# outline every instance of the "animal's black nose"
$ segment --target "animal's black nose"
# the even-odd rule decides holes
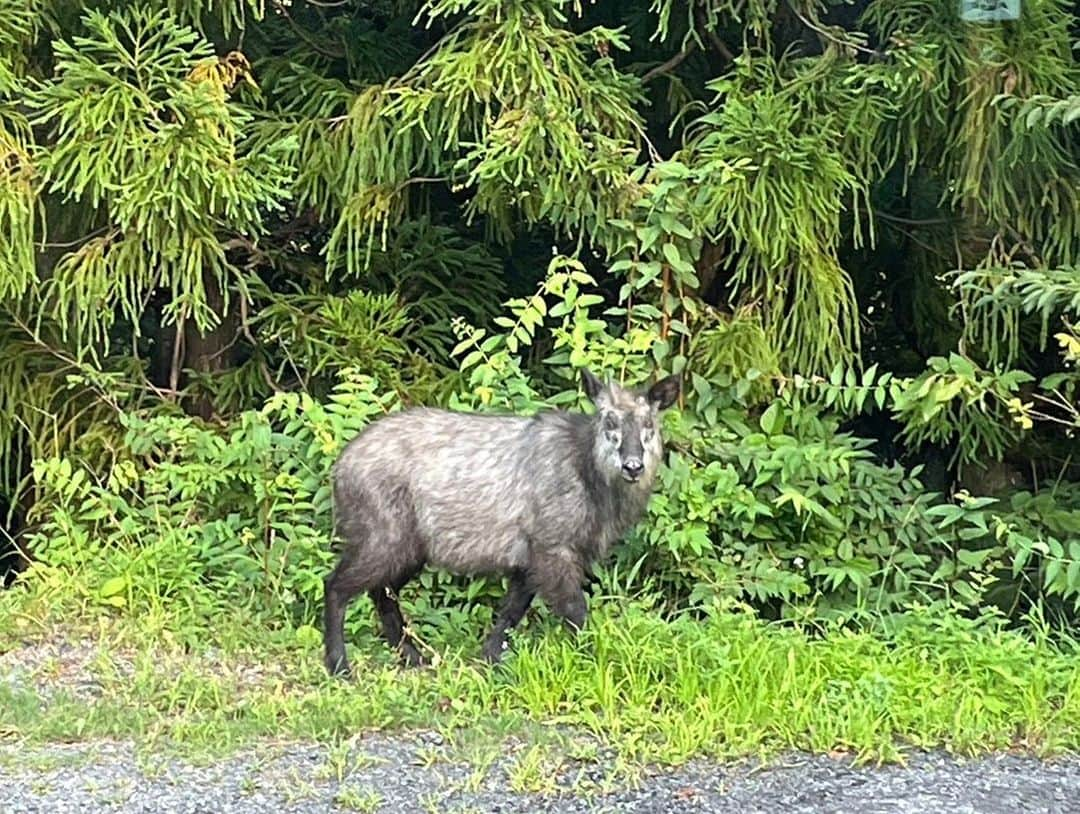
[[[630,477],[635,478],[639,477],[642,473],[644,468],[642,461],[635,459],[629,459],[624,462],[622,467],[625,474]]]

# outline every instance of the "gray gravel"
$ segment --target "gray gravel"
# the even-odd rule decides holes
[[[793,754],[770,765],[695,762],[676,770],[649,772],[635,784],[621,780],[609,787],[611,762],[602,751],[580,761],[566,758],[559,767],[531,764],[529,744],[500,745],[485,770],[455,757],[435,733],[395,736],[367,735],[339,749],[309,744],[268,744],[207,766],[138,752],[128,743],[34,747],[0,744],[0,812],[87,812],[172,812],[196,814],[248,814],[346,811],[425,812],[715,812],[809,814],[999,814],[1080,813],[1080,757],[1047,762],[1007,755],[960,763],[938,753],[914,756],[906,766],[852,768],[850,761]]]

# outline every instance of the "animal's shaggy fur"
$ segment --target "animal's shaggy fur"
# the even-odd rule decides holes
[[[598,409],[594,416],[552,410],[529,417],[483,415],[424,408],[395,413],[372,424],[346,446],[332,471],[336,530],[343,543],[338,565],[325,582],[325,643],[327,668],[334,673],[348,672],[343,627],[348,602],[363,590],[370,593],[380,617],[383,635],[410,665],[422,660],[406,635],[396,593],[426,565],[462,574],[502,573],[511,575],[510,589],[484,647],[485,658],[496,662],[506,647],[506,633],[521,619],[536,594],[575,630],[585,622],[586,606],[583,585],[586,567],[603,556],[638,521],[646,506],[663,451],[657,414],[675,401],[680,381],[670,376],[642,393],[602,382],[585,370],[584,387]]]

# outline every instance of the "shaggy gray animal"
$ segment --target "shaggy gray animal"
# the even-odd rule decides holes
[[[486,660],[497,662],[505,649],[507,633],[521,620],[536,594],[575,631],[583,625],[587,611],[583,585],[588,566],[602,557],[636,523],[645,510],[663,453],[658,414],[675,402],[681,385],[675,376],[665,378],[644,392],[603,383],[587,370],[582,373],[585,391],[598,409],[594,415],[549,410],[530,417],[463,413],[429,408],[410,409],[375,421],[347,445],[333,468],[333,484],[336,530],[343,543],[336,568],[325,580],[324,644],[327,670],[336,675],[350,672],[344,645],[344,618],[349,602],[362,591],[369,592],[380,618],[383,636],[409,666],[423,663],[419,652],[406,634],[396,593],[426,565],[461,574],[509,574],[510,587],[483,649]]]

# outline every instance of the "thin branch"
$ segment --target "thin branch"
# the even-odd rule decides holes
[[[1005,226],[1015,241],[1017,246],[1023,251],[1036,266],[1042,266],[1042,260],[1038,254],[1028,241],[1026,237],[1010,225]]]
[[[886,219],[886,226],[895,230],[907,238],[927,251],[937,256],[946,262],[953,260],[943,251],[917,238],[913,232],[890,222]]]
[[[650,161],[654,163],[659,163],[663,160],[661,155],[655,146],[648,137],[648,135],[643,130],[640,134],[648,149],[650,157]]]
[[[305,42],[312,50],[321,55],[330,59],[343,59],[346,55],[345,50],[337,51],[332,51],[327,49],[307,34],[307,32],[292,18],[286,6],[279,2],[274,4],[277,11],[282,15],[299,38]]]
[[[844,47],[851,48],[864,53],[877,57],[883,56],[883,52],[868,48],[850,40],[843,39],[830,31],[819,23],[816,23],[803,14],[796,6],[792,0],[788,0],[787,4],[792,11],[801,22],[810,29],[829,40]]]
[[[258,356],[258,364],[260,372],[268,386],[275,392],[284,392],[273,377],[260,350],[262,346],[255,337],[251,330],[249,320],[248,305],[246,297],[240,296],[240,327],[243,334],[247,339]]]
[[[433,183],[443,183],[449,180],[443,177],[418,176],[416,177],[411,177],[397,185],[394,190],[395,194],[399,193],[407,187],[414,184]]]
[[[438,39],[426,50],[414,62],[400,77],[393,77],[386,82],[384,90],[393,88],[411,79],[414,73],[418,73],[427,59],[449,43],[451,45],[455,43],[459,32],[463,30],[468,23],[463,21],[442,37]],[[414,24],[420,19],[421,11],[414,19]]]
[[[144,380],[143,385],[163,401],[175,401],[182,395],[182,391],[159,387],[149,380]]]
[[[709,26],[708,21],[703,10],[698,6],[696,12],[696,16],[699,27],[705,31],[714,49],[719,52],[726,61],[730,63],[735,61],[735,56],[729,47],[719,35],[714,28]]]
[[[30,342],[48,354],[59,360],[75,370],[80,371],[84,370],[84,364],[77,358],[48,344],[17,314],[9,313],[8,318],[29,337]],[[88,386],[99,393],[101,402],[105,404],[118,413],[124,412],[118,402],[109,391],[105,390],[91,379]]]
[[[903,224],[914,226],[943,225],[953,223],[954,219],[946,218],[912,219],[881,212],[874,211],[874,216],[890,221]]]
[[[56,243],[50,242],[44,242],[40,244],[41,249],[52,248],[71,248],[89,241],[106,233],[111,227],[107,225],[99,228],[73,241]],[[120,230],[113,230],[113,234],[118,235]],[[110,240],[114,235],[110,235]]]
[[[272,265],[270,255],[265,251],[260,248],[250,239],[242,235],[237,234],[221,243],[222,250],[227,252],[232,250],[241,249],[247,251],[249,257],[245,267],[246,271],[251,271],[261,263]]]
[[[663,63],[655,67],[646,73],[642,78],[642,83],[645,84],[661,75],[669,73],[679,66],[695,50],[697,46],[694,41],[690,41],[684,49]]]
[[[184,342],[186,318],[182,313],[175,325],[175,335],[169,377],[169,390],[173,392],[179,392],[179,382],[184,353]]]
[[[726,43],[720,37],[714,29],[707,29],[707,34],[714,48],[729,62],[735,62],[735,56]]]

